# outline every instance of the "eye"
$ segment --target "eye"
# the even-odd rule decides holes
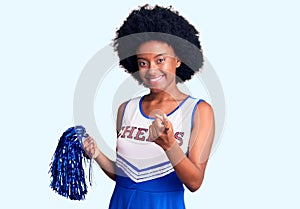
[[[147,67],[148,65],[148,63],[144,61],[138,61],[138,66],[141,67]]]
[[[159,58],[157,61],[157,63],[163,63],[165,60],[165,58]]]

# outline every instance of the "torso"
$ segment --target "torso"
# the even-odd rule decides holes
[[[147,102],[143,103],[144,97],[138,97],[129,101],[126,106],[124,111],[124,115],[122,119],[122,125],[118,135],[117,148],[117,166],[129,177],[136,182],[141,182],[161,177],[173,172],[174,170],[165,153],[162,148],[155,143],[149,141],[148,129],[153,120],[149,115],[150,111],[160,108],[161,104],[147,109]],[[168,118],[172,123],[174,131],[174,137],[181,148],[187,155],[189,147],[189,141],[192,124],[194,110],[198,101],[198,100],[189,96],[179,102],[179,104],[172,102],[172,105],[164,105],[164,109],[167,113]]]

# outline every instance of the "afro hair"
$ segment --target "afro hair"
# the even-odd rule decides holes
[[[190,79],[203,65],[203,55],[201,46],[199,40],[199,32],[183,17],[176,11],[173,10],[172,6],[168,7],[163,7],[159,6],[151,7],[147,4],[131,12],[120,28],[116,31],[116,37],[113,41],[113,45],[116,52],[117,52],[120,59],[120,65],[129,73],[141,83],[141,79],[138,73],[134,73],[138,71],[137,59],[135,54],[137,49],[142,43],[153,40],[164,42],[171,46],[176,54],[182,62],[176,71],[176,83],[180,83]]]

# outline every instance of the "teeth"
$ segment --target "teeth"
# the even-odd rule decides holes
[[[152,82],[155,82],[161,79],[162,78],[162,74],[161,76],[159,76],[155,78],[152,78],[148,79]]]

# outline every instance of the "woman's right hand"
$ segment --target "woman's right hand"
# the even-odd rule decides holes
[[[83,148],[88,158],[93,159],[97,158],[100,153],[100,151],[95,141],[92,137],[88,136],[90,137],[84,138],[83,143]]]

